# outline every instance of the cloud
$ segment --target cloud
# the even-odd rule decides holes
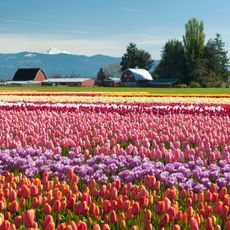
[[[61,50],[56,48],[49,48],[45,53],[50,55],[63,54],[71,54],[71,53],[65,50]]]

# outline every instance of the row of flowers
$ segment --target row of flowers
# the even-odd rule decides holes
[[[218,163],[207,165],[202,160],[190,161],[187,163],[181,163],[177,162],[165,164],[159,161],[153,161],[148,158],[141,158],[137,156],[134,157],[130,155],[122,156],[110,155],[112,156],[97,155],[87,159],[81,154],[77,154],[73,152],[69,152],[67,156],[63,156],[59,154],[55,154],[51,151],[42,152],[31,149],[16,149],[14,150],[6,150],[0,152],[0,174],[4,174],[9,171],[16,172],[21,172],[29,177],[35,177],[47,171],[51,176],[57,176],[62,179],[67,180],[66,174],[71,168],[87,185],[93,179],[102,184],[111,181],[115,181],[119,180],[125,183],[134,182],[140,183],[147,175],[152,175],[164,185],[168,187],[175,186],[181,189],[188,189],[195,192],[203,191],[211,188],[214,182],[219,188],[225,186],[230,187],[230,162],[221,159]]]
[[[212,98],[230,98],[230,94],[157,94],[145,92],[38,92],[34,91],[34,92],[21,91],[17,91],[13,92],[14,91],[9,92],[5,91],[6,92],[2,91],[0,93],[1,96],[51,96],[67,96],[65,97],[72,96],[87,96],[91,97],[100,96],[105,97],[103,96],[116,97],[194,97],[203,98],[207,97]]]
[[[204,97],[197,97],[193,96],[189,97],[185,96],[158,96],[160,95],[152,96],[145,96],[147,95],[142,96],[134,95],[136,96],[129,95],[131,96],[122,96],[104,95],[106,96],[96,94],[95,96],[90,95],[90,96],[78,94],[43,94],[39,95],[33,94],[18,94],[14,95],[2,94],[0,97],[0,101],[28,101],[35,102],[33,101],[51,102],[91,102],[114,103],[112,102],[120,103],[118,102],[127,103],[183,103],[189,103],[198,104],[202,103],[215,104],[230,104],[229,96],[213,97],[208,96]]]
[[[0,228],[3,229],[37,229],[52,230],[56,229],[60,230],[65,229],[72,230],[83,229],[105,230],[114,229],[130,229],[134,230],[141,229],[171,229],[175,230],[186,229],[192,229],[196,230],[201,229],[230,229],[230,222],[229,211],[230,199],[226,188],[224,187],[218,190],[214,184],[209,191],[194,193],[190,190],[184,190],[179,191],[173,186],[167,189],[162,186],[160,182],[157,182],[154,176],[146,176],[143,184],[137,185],[130,183],[124,184],[120,181],[99,185],[93,179],[87,186],[79,182],[79,178],[74,174],[72,170],[68,170],[67,176],[71,182],[62,182],[56,177],[52,180],[49,179],[49,174],[44,173],[41,178],[34,179],[23,177],[20,173],[16,175],[9,173],[0,176],[1,193],[0,200]]]
[[[230,118],[229,114],[230,110],[220,106],[214,106],[210,107],[206,106],[180,106],[151,107],[124,105],[116,105],[112,106],[100,104],[85,106],[82,104],[71,105],[69,108],[66,104],[59,105],[53,104],[20,104],[8,103],[10,104],[0,106],[1,111],[0,116],[0,149],[24,148],[29,147],[44,150],[49,149],[57,153],[61,153],[71,150],[75,152],[84,154],[86,157],[92,155],[96,154],[112,155],[110,154],[123,155],[128,154],[160,160],[168,162],[202,159],[209,163],[222,159],[229,160],[230,129],[229,131]]]

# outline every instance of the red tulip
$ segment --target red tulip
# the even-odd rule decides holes
[[[140,210],[140,206],[138,202],[134,202],[133,206],[132,207],[132,213],[134,216],[138,214],[139,214]]]
[[[111,211],[110,212],[110,222],[112,223],[116,223],[117,221],[117,216],[115,211],[113,210]]]
[[[17,201],[15,200],[14,199],[9,208],[9,210],[12,214],[13,213],[17,212],[19,207],[19,205]]]
[[[176,224],[172,226],[171,230],[181,230],[181,229],[180,225]]]
[[[59,212],[61,208],[61,202],[59,200],[55,200],[52,207],[52,211],[57,212]]]
[[[191,217],[189,221],[190,230],[199,230],[199,226],[197,220],[195,218]]]
[[[51,210],[51,206],[47,203],[46,202],[43,206],[43,210],[46,215],[49,215],[50,214],[52,209]]]
[[[143,197],[140,197],[139,203],[141,208],[147,208],[149,201],[147,197],[145,196],[141,196]]]
[[[15,216],[14,221],[14,223],[17,229],[18,228],[21,226],[22,220],[22,216],[18,215],[20,216]]]
[[[169,215],[168,214],[164,214],[164,215],[161,220],[159,224],[160,227],[162,228],[166,227],[167,223],[168,225],[169,219]]]
[[[224,219],[225,218],[227,217],[229,211],[229,207],[225,205],[226,206],[221,207],[223,208],[221,209],[219,214],[220,218]]]
[[[9,195],[9,199],[12,203],[12,201],[17,199],[17,192],[15,190],[11,190],[13,191],[10,191]]]

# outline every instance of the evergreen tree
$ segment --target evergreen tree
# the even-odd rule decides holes
[[[229,63],[229,59],[227,55],[228,52],[224,49],[225,45],[223,41],[222,40],[221,35],[217,33],[215,38],[208,41],[205,47],[204,54],[204,59],[205,57],[208,61],[208,69],[214,73],[215,75],[220,77],[222,81],[223,80],[226,81],[229,73],[227,68]]]
[[[137,67],[140,68],[149,69],[151,66],[153,62],[149,53],[136,47],[136,44],[132,43],[130,43],[127,48],[126,52],[122,57],[121,66],[122,66],[121,70],[123,71],[129,68],[133,68]]]
[[[161,59],[161,60],[155,71],[155,73],[161,77],[172,78],[177,78],[181,80],[183,80],[186,74],[186,63],[183,45],[180,41],[176,40],[169,40],[165,45],[162,52]]]
[[[103,81],[105,78],[105,74],[102,67],[101,69],[100,67],[100,69],[97,75],[97,80],[99,81]]]

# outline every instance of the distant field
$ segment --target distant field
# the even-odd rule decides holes
[[[81,87],[53,86],[22,86],[6,87],[2,86],[4,87],[0,87],[0,92],[5,91],[21,91],[21,92],[25,91],[38,92],[144,92],[152,94],[229,94],[230,96],[230,88],[139,88],[117,87]]]

